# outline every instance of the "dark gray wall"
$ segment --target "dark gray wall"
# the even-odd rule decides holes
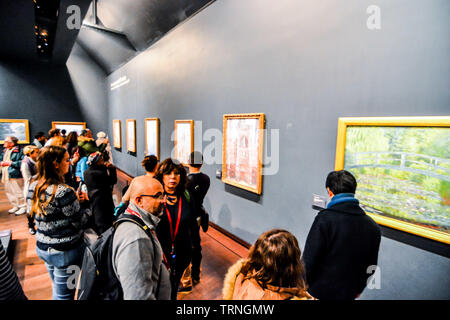
[[[14,61],[6,61],[0,61],[0,118],[28,119],[30,124],[30,139],[32,140],[35,133],[39,131],[43,131],[47,133],[51,126],[51,121],[83,121],[83,117],[80,111],[79,105],[66,66],[56,66],[48,64],[36,62]]]
[[[108,127],[108,99],[106,87],[106,73],[84,49],[77,41],[75,43],[67,62],[67,66],[73,85],[76,94],[79,102],[81,112],[89,127],[94,132],[94,138],[97,131],[106,131]]]
[[[445,0],[421,1],[417,0],[375,1],[381,8],[381,30],[371,31],[366,28],[367,8],[374,1],[309,1],[230,0],[215,2],[108,77],[109,107],[109,131],[112,131],[112,119],[122,119],[122,152],[114,151],[115,164],[132,175],[143,173],[139,163],[144,155],[144,117],[159,117],[161,121],[161,159],[168,157],[173,147],[170,137],[176,119],[191,119],[202,121],[203,130],[210,128],[222,129],[222,114],[264,112],[267,118],[266,129],[279,129],[280,167],[277,175],[265,176],[263,180],[263,194],[260,198],[248,196],[214,178],[216,169],[221,169],[221,165],[206,165],[203,170],[213,178],[205,203],[213,222],[251,243],[264,231],[274,227],[286,228],[295,234],[303,247],[310,227],[316,214],[311,208],[312,193],[325,194],[324,179],[334,165],[338,116],[397,116],[448,115],[450,110],[449,25],[450,3]],[[383,236],[379,258],[382,281],[380,290],[365,290],[362,299],[450,299],[450,259]],[[126,118],[137,119],[137,156],[126,154]],[[109,84],[126,75],[131,83],[113,91],[109,91]]]

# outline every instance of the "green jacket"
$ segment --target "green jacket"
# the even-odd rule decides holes
[[[24,158],[22,151],[19,146],[14,146],[11,155],[11,159],[10,159],[12,162],[8,169],[9,178],[22,178],[22,175],[20,170],[23,158]],[[6,149],[3,149],[0,158],[3,162],[3,158],[6,152]],[[1,174],[1,169],[0,171],[0,176]]]
[[[101,144],[98,148],[97,146],[94,140],[95,139],[84,137],[85,136],[81,136],[79,137],[78,138],[78,147],[83,150],[84,154],[88,156],[92,153],[99,151],[102,152],[104,151],[107,145],[105,144]]]

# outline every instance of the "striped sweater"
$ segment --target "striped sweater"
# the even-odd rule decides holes
[[[0,240],[0,301],[9,300],[25,300],[27,299],[20,284],[19,280],[10,263],[7,257],[6,252]]]
[[[36,233],[37,247],[42,250],[46,250],[51,247],[56,250],[65,251],[75,248],[83,241],[83,228],[87,224],[90,214],[90,209],[81,207],[74,189],[64,184],[50,185],[45,191],[45,201],[49,200],[56,186],[55,198],[44,208],[45,215],[34,215],[37,229]],[[37,182],[35,181],[30,186],[27,198],[28,206],[32,207],[32,198]]]

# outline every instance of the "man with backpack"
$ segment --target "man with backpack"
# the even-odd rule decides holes
[[[84,258],[77,300],[169,300],[171,291],[171,285],[165,257],[154,230],[159,222],[165,199],[163,187],[158,180],[154,179],[145,183],[136,183],[131,194],[130,203],[126,210],[118,219],[111,228],[106,231],[98,238],[96,242],[87,248]]]
[[[164,201],[164,189],[160,182],[154,179],[149,183],[136,185],[131,195],[131,200],[129,206],[121,217],[133,216],[142,219],[152,232],[153,239],[150,239],[148,235],[142,228],[135,224],[128,222],[121,223],[117,228],[114,236],[113,245],[113,267],[122,288],[124,299],[137,300],[169,299],[171,285],[168,271],[164,264],[165,258],[159,242],[154,231],[159,221],[158,217],[162,212]]]

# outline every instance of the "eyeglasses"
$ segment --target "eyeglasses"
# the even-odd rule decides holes
[[[162,200],[165,198],[165,195],[160,193],[158,193],[154,195],[150,195],[142,194],[138,196],[141,197],[145,197],[147,196],[153,198],[153,199]]]

